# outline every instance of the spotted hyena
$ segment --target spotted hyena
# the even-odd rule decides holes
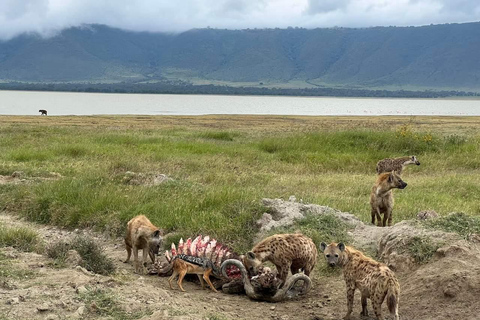
[[[150,221],[145,215],[140,215],[131,219],[127,224],[127,229],[125,237],[125,241],[127,253],[127,259],[123,262],[127,263],[130,259],[133,248],[135,270],[138,274],[140,271],[140,267],[138,259],[138,250],[143,249],[143,257],[142,261],[143,269],[143,273],[146,273],[147,254],[149,255],[153,263],[155,263],[155,255],[157,255],[162,242],[161,231],[154,225]]]
[[[377,174],[381,174],[381,173],[393,171],[397,171],[397,172],[400,176],[402,172],[404,168],[404,167],[410,164],[420,165],[420,163],[416,157],[417,156],[405,156],[407,157],[392,158],[388,158],[378,161],[376,168]]]
[[[314,267],[318,256],[317,248],[311,239],[301,234],[277,234],[266,238],[259,243],[249,252],[243,258],[243,262],[250,275],[255,275],[259,266],[266,261],[270,261],[276,266],[279,278],[284,284],[290,269],[293,275],[297,273],[301,270],[308,276]]]
[[[377,320],[383,320],[381,306],[385,298],[389,312],[393,315],[395,320],[399,320],[398,310],[400,287],[399,283],[395,276],[394,272],[388,268],[385,264],[378,262],[366,256],[361,252],[343,244],[332,243],[328,246],[322,242],[321,247],[328,264],[332,267],[338,266],[342,268],[347,290],[347,313],[344,319],[349,319],[352,312],[355,289],[359,289],[361,293],[362,312],[361,316],[368,316],[367,305],[367,297],[371,300],[372,304]]]
[[[382,173],[378,177],[372,189],[370,199],[372,224],[375,224],[375,219],[377,219],[377,226],[386,226],[388,220],[388,226],[391,226],[392,222],[392,213],[394,201],[392,190],[395,188],[404,189],[407,185],[395,171],[392,172]],[[384,215],[382,222],[381,216],[382,212]]]

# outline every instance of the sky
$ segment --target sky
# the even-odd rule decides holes
[[[103,24],[127,30],[159,32],[180,32],[195,28],[225,28],[229,29],[302,27],[307,28],[330,27],[414,26],[447,23],[458,23],[480,21],[480,0],[475,0],[0,0],[0,39],[6,40],[26,32],[38,33],[44,36],[51,36],[65,28],[90,24]]]

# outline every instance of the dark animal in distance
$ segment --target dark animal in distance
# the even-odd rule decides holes
[[[41,109],[38,111],[42,114],[40,115],[47,115],[47,110]]]

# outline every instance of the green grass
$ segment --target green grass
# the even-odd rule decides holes
[[[37,233],[33,230],[29,228],[23,227],[7,227],[0,223],[0,247],[5,247],[10,246],[22,251],[30,252],[35,251],[40,251],[42,248],[42,243]]]
[[[480,217],[476,216],[470,216],[464,213],[451,213],[451,214],[438,218],[425,221],[425,225],[432,228],[443,230],[447,232],[453,232],[458,234],[464,238],[469,239],[471,235],[476,234],[480,234]]]
[[[109,290],[99,289],[92,289],[80,295],[80,300],[82,300],[86,305],[90,306],[89,311],[92,315],[96,316],[107,317],[113,319],[126,320],[130,320],[142,318],[144,316],[149,315],[153,312],[148,311],[148,310],[131,312],[127,313],[121,306],[121,302],[117,300],[119,299]]]
[[[335,121],[321,120],[316,123],[306,118],[271,117],[263,118],[222,118],[217,116],[208,119],[191,117],[182,118],[146,117],[140,120],[154,119],[156,125],[146,126],[129,117],[84,117],[80,123],[77,118],[50,118],[42,124],[34,121],[21,123],[0,126],[0,172],[5,175],[19,169],[28,177],[47,177],[47,172],[59,172],[64,178],[39,181],[27,184],[0,185],[0,207],[35,221],[70,228],[91,227],[118,235],[123,233],[127,221],[137,214],[145,214],[160,228],[187,238],[198,234],[209,235],[241,252],[250,249],[256,229],[255,221],[267,210],[260,203],[261,198],[286,198],[293,194],[299,199],[353,213],[367,223],[370,219],[369,196],[375,177],[375,166],[378,159],[415,154],[423,165],[408,167],[402,177],[409,185],[405,190],[395,190],[394,222],[414,218],[419,211],[431,208],[442,215],[452,212],[464,212],[469,216],[480,216],[480,196],[478,192],[480,163],[478,120],[458,119],[448,126],[442,124],[423,129],[427,120],[411,118],[393,121],[378,119],[357,120],[341,119]],[[126,171],[165,174],[175,180],[156,186],[128,185],[123,180]],[[458,131],[467,121],[469,130]],[[327,233],[334,240],[338,241],[339,235]]]
[[[424,237],[416,236],[411,238],[407,244],[407,248],[412,257],[414,258],[417,263],[422,264],[428,262],[433,256],[436,251],[442,244],[435,242],[429,237]]]
[[[35,277],[38,275],[33,271],[28,269],[24,269],[12,260],[12,258],[8,257],[0,251],[0,288],[4,287],[8,289],[9,285],[9,280],[13,279],[14,280],[30,279]]]

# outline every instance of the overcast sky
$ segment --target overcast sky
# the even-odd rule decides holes
[[[289,26],[310,28],[339,26],[344,27],[403,26],[480,21],[480,0],[0,0],[0,39],[8,39],[24,32],[36,32],[47,36],[67,27],[96,23],[124,29],[140,31],[179,32],[194,28],[226,28],[231,29],[276,27],[285,28]]]

